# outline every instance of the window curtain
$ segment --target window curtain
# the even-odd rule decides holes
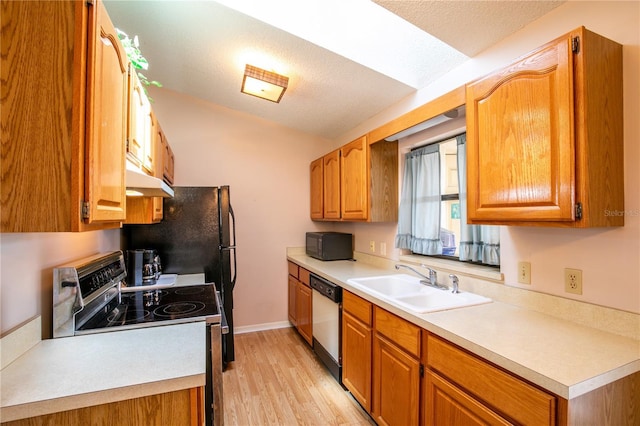
[[[459,190],[460,214],[460,225],[461,231],[459,249],[459,257],[461,261],[470,261],[483,263],[489,265],[500,265],[500,229],[498,226],[484,225],[467,225],[467,196],[466,173],[466,134],[456,136],[457,142],[457,155]]]
[[[399,211],[398,230],[395,241],[395,247],[409,249],[415,253],[430,255],[442,254],[442,243],[440,239],[440,157],[438,144],[433,144],[414,150],[406,154],[403,182]]]

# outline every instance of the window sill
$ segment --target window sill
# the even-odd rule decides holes
[[[425,265],[440,270],[444,270],[451,273],[459,274],[477,278],[487,279],[499,283],[504,283],[504,275],[500,270],[490,267],[452,260],[435,258],[431,257],[412,254],[399,255],[399,261],[419,265]]]

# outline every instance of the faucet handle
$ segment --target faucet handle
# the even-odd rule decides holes
[[[454,274],[449,274],[449,277],[452,283],[452,293],[458,293],[459,282],[458,277]]]

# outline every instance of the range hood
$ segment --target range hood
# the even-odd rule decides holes
[[[125,177],[126,185],[126,191],[128,196],[159,197],[168,198],[173,198],[174,194],[173,189],[162,180],[144,173],[129,161],[126,161],[126,173]]]

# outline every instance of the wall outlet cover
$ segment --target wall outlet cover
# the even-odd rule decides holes
[[[580,295],[582,295],[582,270],[577,269],[565,268],[564,272],[565,280],[565,292]]]
[[[526,262],[522,261],[518,263],[518,280],[517,278],[518,283],[530,285],[531,283],[531,266],[530,262]]]

